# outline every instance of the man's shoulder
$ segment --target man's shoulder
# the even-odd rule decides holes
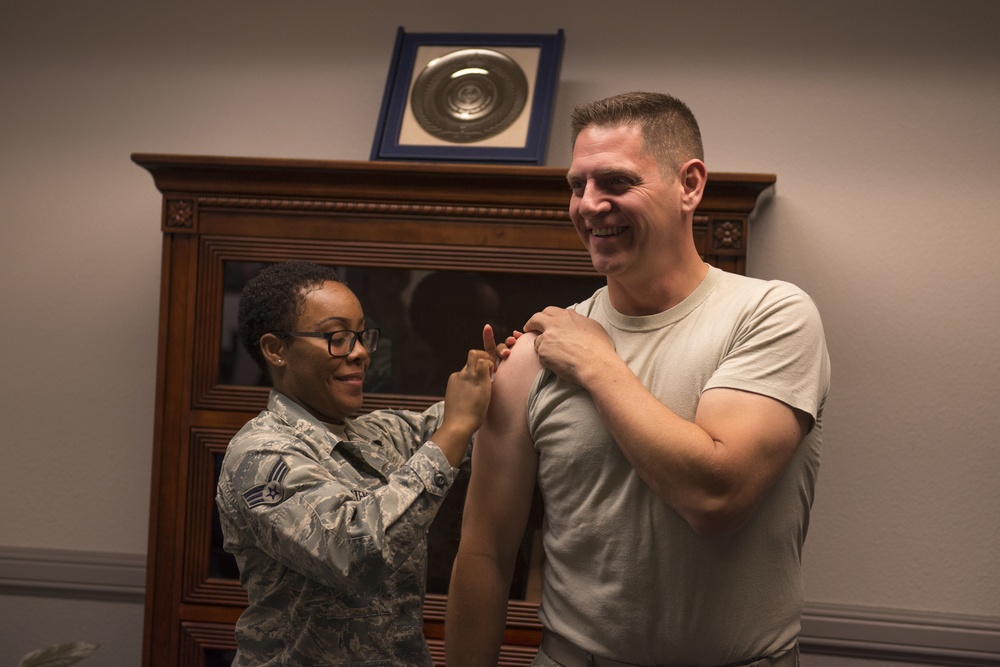
[[[568,309],[573,310],[581,314],[589,317],[603,296],[607,291],[607,285],[601,287],[597,290],[588,298],[569,306]]]
[[[792,304],[799,303],[815,309],[815,304],[807,292],[797,285],[787,281],[776,279],[765,279],[724,272],[719,282],[720,287],[719,294],[723,298],[735,299],[745,304],[760,305],[770,305],[778,303]]]
[[[510,354],[498,367],[494,377],[492,390],[494,401],[499,395],[512,394],[521,394],[526,396],[535,378],[542,369],[534,344],[538,334],[534,332],[525,332],[510,349]]]
[[[534,341],[538,336],[538,332],[534,331],[529,331],[522,334],[517,340],[514,345],[510,347],[510,355],[498,366],[497,373],[502,369],[507,368],[520,368],[526,365],[530,365],[532,359],[537,362],[537,355],[534,345]]]

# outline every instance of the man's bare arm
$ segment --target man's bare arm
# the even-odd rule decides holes
[[[446,619],[446,652],[448,664],[471,666],[496,666],[504,629],[508,595],[515,559],[527,521],[536,479],[537,457],[527,426],[527,395],[541,366],[528,339],[512,348],[510,356],[501,364],[495,376],[490,406],[473,448],[472,474],[464,512],[461,541],[453,568]]]

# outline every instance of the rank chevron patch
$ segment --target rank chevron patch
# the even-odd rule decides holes
[[[282,483],[289,470],[287,464],[283,461],[279,460],[272,469],[266,483],[258,485],[247,491],[242,495],[249,508],[253,508],[263,505],[275,505],[284,500],[284,489]]]

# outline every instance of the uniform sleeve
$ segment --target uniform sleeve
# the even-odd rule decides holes
[[[224,468],[219,485],[220,504],[225,504],[236,529],[255,547],[277,561],[325,585],[361,591],[375,587],[404,563],[423,538],[456,474],[438,447],[429,441],[421,446],[389,475],[383,485],[371,485],[370,471],[366,481],[352,464],[330,458],[322,461],[293,437],[271,433],[251,433],[246,436],[257,440],[253,447]],[[413,432],[414,439],[423,432]]]

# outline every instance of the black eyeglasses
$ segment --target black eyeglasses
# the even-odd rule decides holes
[[[329,332],[303,332],[275,331],[270,333],[283,338],[298,337],[323,338],[327,340],[329,354],[336,358],[345,357],[351,354],[359,339],[370,355],[376,351],[380,335],[380,328],[371,328],[360,331],[345,330]]]

